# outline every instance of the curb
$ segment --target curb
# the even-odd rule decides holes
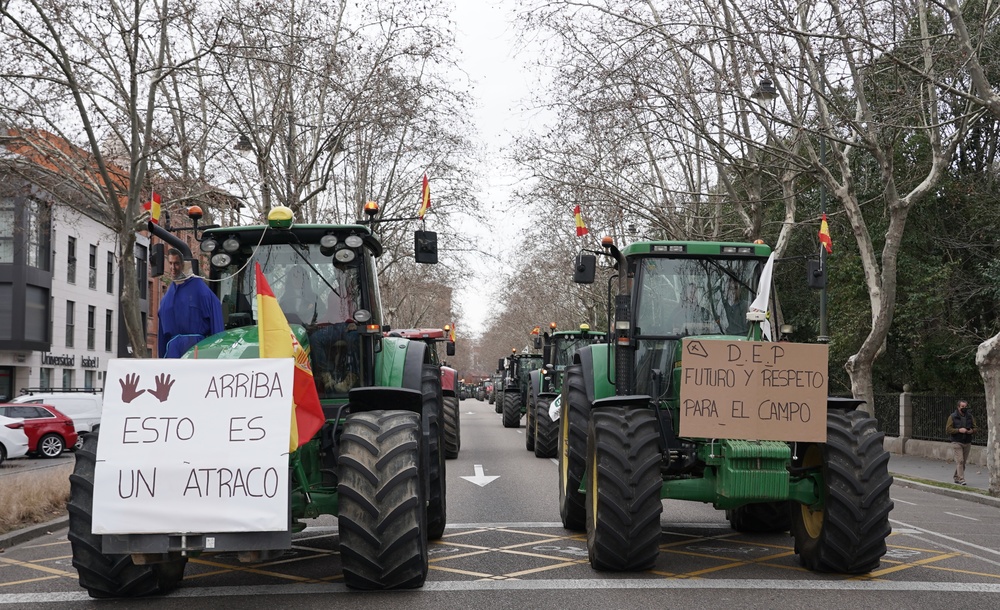
[[[987,495],[939,487],[905,479],[898,477],[907,476],[891,473],[894,478],[894,484],[950,497],[957,499],[969,501],[997,508],[1000,508],[1000,498],[994,497]]]
[[[2,534],[0,534],[0,552],[9,548],[51,533],[56,530],[68,527],[69,519],[68,514],[51,521],[31,526]]]

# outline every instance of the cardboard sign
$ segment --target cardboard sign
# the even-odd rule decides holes
[[[777,342],[757,342],[684,339],[681,381],[680,436],[726,439],[826,442],[828,350],[826,345]]]
[[[98,448],[94,486],[93,533],[110,534],[285,531],[288,527],[288,457],[293,381],[293,359],[228,360],[122,359],[110,361],[106,378],[105,400]]]

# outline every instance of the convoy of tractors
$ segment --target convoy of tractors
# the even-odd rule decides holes
[[[199,241],[210,262],[209,282],[223,304],[225,330],[200,342],[184,357],[202,360],[248,359],[260,356],[254,268],[258,264],[277,296],[303,280],[319,314],[295,322],[287,310],[292,334],[307,356],[326,423],[313,437],[288,453],[288,531],[157,531],[104,535],[92,532],[99,433],[88,435],[71,478],[70,542],[81,585],[94,597],[132,597],[168,592],[180,583],[188,558],[217,552],[235,553],[241,561],[258,562],[284,554],[309,520],[327,514],[337,518],[344,583],[355,589],[420,588],[428,574],[428,542],[442,538],[447,520],[445,462],[460,455],[459,402],[469,398],[493,403],[504,428],[526,427],[525,446],[539,458],[558,458],[558,512],[565,528],[585,532],[590,563],[597,570],[632,571],[652,569],[660,547],[662,499],[704,502],[724,511],[733,529],[749,532],[789,531],[802,564],[812,570],[862,575],[875,569],[886,551],[890,510],[888,460],[873,419],[858,408],[860,401],[826,398],[826,346],[788,343],[781,334],[776,297],[771,289],[771,250],[764,244],[661,241],[637,242],[621,249],[606,239],[599,251],[581,251],[574,263],[574,281],[594,282],[600,256],[611,277],[605,320],[590,320],[572,329],[532,333],[534,344],[501,357],[493,376],[468,384],[442,359],[455,353],[454,339],[443,329],[391,329],[383,323],[376,268],[383,248],[369,221],[346,225],[295,225],[288,208],[273,208],[266,225],[205,229]],[[418,236],[417,262],[437,262],[434,235]],[[153,234],[183,251],[188,249],[175,236],[149,225]]]

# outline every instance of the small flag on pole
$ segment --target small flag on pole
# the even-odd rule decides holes
[[[451,326],[450,324],[449,337],[449,341],[453,342],[454,344],[455,340],[455,326],[453,323]]]
[[[576,205],[574,209],[575,222],[576,226],[576,235],[579,237],[588,234],[589,230],[585,225],[582,216],[581,209],[581,205]]]
[[[154,192],[151,196],[150,200],[143,204],[143,209],[150,212],[150,221],[157,225],[158,223],[161,212],[161,195]]]
[[[530,335],[539,335],[540,333],[540,326],[535,326],[530,333]]]
[[[818,235],[820,244],[825,248],[828,254],[832,254],[832,238],[830,234],[826,214],[822,214],[821,226]]]
[[[429,186],[429,181],[426,173],[423,177],[422,187],[421,202],[418,212],[418,216],[422,221],[427,211],[431,208],[431,204]]]

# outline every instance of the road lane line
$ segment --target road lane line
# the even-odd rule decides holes
[[[957,517],[974,521],[979,521],[979,519],[978,519],[955,513],[947,512],[944,513],[946,514]]]

